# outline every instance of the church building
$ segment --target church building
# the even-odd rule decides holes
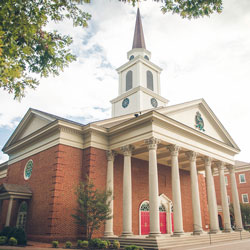
[[[215,234],[221,232],[218,220],[217,196],[220,197],[222,213],[223,232],[231,232],[231,224],[224,172],[226,168],[230,174],[231,196],[234,209],[234,218],[236,230],[242,230],[241,214],[235,175],[235,163],[234,156],[241,151],[203,98],[175,105],[168,106],[168,100],[161,96],[160,77],[162,69],[151,61],[151,53],[146,47],[139,8],[137,14],[132,48],[127,54],[127,62],[117,69],[119,77],[118,96],[112,100],[112,118],[95,122],[85,125],[38,110],[30,108],[25,115],[3,148],[3,152],[9,155],[9,161],[0,165],[0,199],[1,213],[0,226],[17,226],[25,229],[29,240],[45,241],[50,242],[55,239],[61,241],[81,239],[84,235],[72,216],[77,206],[76,188],[87,175],[97,188],[111,190],[114,198],[110,205],[113,216],[95,236],[126,238],[145,235],[150,239],[169,235],[182,237],[187,231],[197,235],[202,234],[206,231]],[[219,174],[220,189],[215,190],[214,177],[214,170]]]

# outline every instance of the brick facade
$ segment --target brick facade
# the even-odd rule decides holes
[[[80,228],[75,223],[72,214],[77,207],[75,192],[78,184],[87,174],[98,189],[102,190],[106,188],[107,159],[105,150],[94,148],[88,148],[83,150],[68,146],[62,145],[58,145],[8,166],[8,174],[4,182],[29,186],[33,193],[32,199],[28,203],[28,213],[26,229],[29,240],[49,241],[56,239],[63,241],[68,239],[73,240],[82,237]],[[132,207],[133,233],[139,235],[139,207],[142,202],[149,199],[148,174],[148,162],[141,160],[132,158]],[[116,155],[114,163],[114,233],[119,236],[122,232],[122,219],[123,159],[123,155]],[[190,173],[189,171],[180,170],[181,191],[184,231],[188,232],[193,230],[193,226],[191,192]],[[158,165],[159,194],[164,194],[172,201],[171,174],[171,168],[163,165]],[[208,224],[208,214],[206,196],[205,180],[203,175],[199,175],[199,184],[203,227]],[[33,160],[33,170],[30,180],[24,180],[24,169],[26,164],[29,159]],[[18,209],[21,201],[14,201],[11,220],[11,225],[15,227]],[[1,227],[5,222],[8,205],[8,201],[4,200],[2,207]],[[103,236],[104,226],[93,236],[98,237]]]

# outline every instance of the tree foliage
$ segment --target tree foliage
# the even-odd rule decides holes
[[[241,214],[242,218],[242,222],[244,226],[247,225],[249,225],[250,223],[250,205],[248,204],[246,204],[240,203]],[[230,204],[230,215],[231,213],[234,217],[234,213],[233,204]]]
[[[178,14],[183,18],[188,18],[188,19],[201,17],[208,16],[215,12],[220,13],[222,12],[222,0],[151,0],[153,1],[162,3],[161,9],[164,14],[167,13]],[[126,2],[130,2],[135,6],[136,3],[142,1],[140,0],[120,0],[118,1]]]
[[[91,15],[81,10],[81,5],[88,3],[92,0],[0,0],[0,88],[6,90],[10,93],[13,93],[15,98],[22,98],[25,94],[25,90],[27,87],[35,89],[39,82],[38,77],[46,77],[50,75],[56,75],[77,58],[69,51],[69,46],[73,41],[70,36],[60,34],[58,31],[46,31],[47,24],[52,21],[57,22],[61,22],[66,19],[73,20],[73,26],[77,26],[86,27]],[[169,12],[174,14],[178,14],[184,18],[196,18],[210,15],[214,12],[222,12],[222,0],[151,0],[162,3],[161,9],[163,13]],[[134,5],[138,0],[119,0],[119,1],[132,3]]]
[[[39,82],[34,75],[37,74],[42,77],[46,77],[50,74],[56,75],[71,62],[75,60],[75,56],[70,53],[69,46],[72,42],[72,38],[68,36],[63,35],[56,31],[51,32],[46,30],[46,25],[51,21],[60,22],[66,19],[71,19],[74,26],[78,26],[87,27],[87,22],[91,16],[80,9],[78,4],[86,3],[90,0],[65,0],[61,1],[57,0],[0,0],[0,87],[9,92],[14,93],[15,98],[24,97],[24,91],[26,87],[35,88]]]
[[[72,215],[76,223],[80,225],[83,229],[88,240],[91,239],[94,231],[98,230],[105,221],[111,219],[112,217],[111,215],[110,204],[112,200],[112,193],[108,191],[100,191],[96,188],[92,182],[87,180],[87,181],[80,184],[76,192],[78,205],[78,209],[76,210],[76,214]]]

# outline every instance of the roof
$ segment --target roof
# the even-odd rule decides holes
[[[138,7],[137,11],[136,22],[135,26],[134,37],[132,49],[138,48],[142,48],[146,49],[146,47],[144,37],[142,24],[141,20],[140,11]]]
[[[0,185],[0,194],[5,193],[13,193],[28,194],[32,194],[32,192],[29,187],[28,187],[24,185],[10,184],[8,183],[4,183]]]

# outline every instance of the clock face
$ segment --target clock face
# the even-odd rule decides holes
[[[129,105],[129,99],[127,98],[125,98],[122,103],[122,107],[125,108]]]
[[[151,98],[151,104],[155,109],[158,105],[158,103],[156,99],[155,98]]]

